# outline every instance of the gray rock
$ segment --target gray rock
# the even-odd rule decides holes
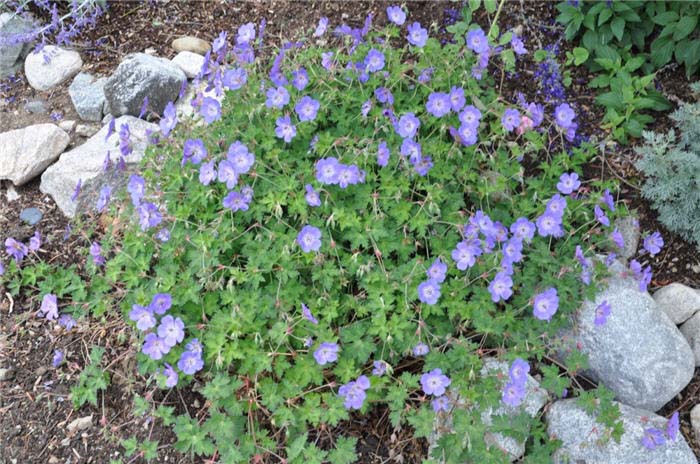
[[[175,64],[184,72],[187,78],[191,79],[198,75],[204,63],[204,57],[199,54],[187,51],[182,51],[171,60]]]
[[[696,404],[692,409],[690,413],[690,418],[691,424],[696,440],[700,442],[700,404]]]
[[[211,45],[206,41],[195,37],[189,36],[184,36],[174,40],[171,45],[173,49],[179,52],[186,51],[192,52],[197,54],[204,55],[211,49]]]
[[[38,53],[33,52],[28,55],[24,63],[25,74],[30,85],[35,89],[41,91],[46,91],[62,83],[78,73],[83,63],[79,53],[50,45],[46,45],[43,50]],[[49,57],[48,61],[44,58]]]
[[[624,247],[619,256],[625,259],[629,259],[636,254],[640,236],[640,230],[639,223],[636,217],[632,216],[627,216],[622,218],[617,219],[614,224],[622,235],[624,240]]]
[[[21,211],[19,216],[20,220],[26,223],[30,226],[37,224],[43,217],[43,213],[37,208],[31,207],[33,208],[26,208]]]
[[[74,120],[64,120],[60,122],[59,121],[58,125],[61,129],[68,133],[69,133],[75,129],[76,127],[77,122]]]
[[[493,423],[494,417],[499,416],[515,417],[524,411],[532,417],[536,416],[548,400],[548,395],[535,379],[528,375],[526,386],[526,395],[522,404],[516,408],[501,403],[496,409],[488,408],[481,413],[481,422],[490,427]],[[523,456],[525,452],[525,442],[516,439],[498,432],[487,431],[484,436],[484,440],[487,446],[499,449],[508,460],[512,462]],[[452,415],[448,413],[442,413],[436,416],[434,431],[429,440],[430,449],[435,447],[442,434],[455,432],[452,422]],[[499,361],[493,358],[487,358],[480,373],[481,377],[493,376],[507,378],[509,366],[506,362]],[[452,405],[456,408],[464,408],[466,404],[464,400],[448,393]]]
[[[29,43],[8,45],[0,45],[0,80],[13,74],[22,67],[23,61],[33,47],[33,42]],[[0,16],[0,36],[25,33],[31,31],[33,26],[30,21],[21,17],[8,13],[2,13]]]
[[[24,105],[24,109],[30,113],[39,114],[46,114],[47,110],[44,101],[40,100],[33,100],[28,102]]]
[[[76,110],[81,119],[88,121],[94,121],[98,122],[102,120],[102,115],[105,102],[104,86],[107,80],[106,78],[97,78],[87,73],[79,73],[74,79],[69,88],[69,94]]]
[[[73,420],[70,424],[67,425],[67,429],[69,433],[73,433],[84,430],[88,429],[92,426],[92,422],[93,416],[91,415],[83,417]]]
[[[11,380],[14,376],[14,371],[10,368],[0,368],[0,381],[7,381]]]
[[[700,366],[700,313],[696,313],[680,326],[680,330],[683,335],[691,346],[694,356],[694,363],[696,366]]]
[[[128,124],[130,129],[133,152],[127,158],[127,165],[134,165],[142,160],[147,144],[146,130],[155,132],[159,126],[131,116],[123,116],[116,119],[115,124],[116,131],[105,141],[109,126],[105,126],[83,144],[63,154],[58,161],[45,171],[41,178],[40,190],[44,193],[51,195],[63,213],[69,217],[74,217],[78,209],[78,204],[71,200],[76,185],[80,180],[85,191],[93,187],[99,191],[99,187],[106,180],[102,165],[109,150],[112,163],[117,163],[119,156],[118,146],[119,140],[118,132],[122,124]]]
[[[101,127],[92,125],[84,124],[78,124],[75,129],[76,135],[83,137],[90,137],[96,133]]]
[[[700,310],[700,295],[695,290],[680,283],[672,283],[654,292],[653,297],[655,301],[669,316],[675,324],[680,324],[687,320],[694,314]]]
[[[550,438],[562,440],[562,447],[553,454],[552,460],[556,464],[697,464],[697,459],[682,435],[678,433],[676,440],[669,440],[663,445],[651,451],[641,444],[645,428],[653,427],[664,430],[668,420],[649,411],[635,408],[619,403],[624,432],[619,443],[605,435],[605,427],[596,422],[595,416],[590,415],[576,404],[576,399],[559,400],[550,406],[546,415],[547,426]]]
[[[38,175],[60,155],[69,143],[70,137],[55,124],[38,124],[0,134],[0,179],[9,179],[18,187]]]
[[[658,410],[684,388],[692,378],[695,364],[691,348],[674,323],[646,292],[639,291],[638,284],[624,273],[626,268],[618,262],[612,266],[612,273],[606,289],[599,293],[593,302],[587,300],[576,315],[573,331],[564,337],[571,340],[588,356],[590,370],[586,372],[595,380],[600,381],[614,392],[619,400],[630,405],[654,411]],[[605,300],[611,305],[611,312],[605,324],[596,328],[594,324],[597,306]]]
[[[107,81],[104,88],[105,96],[111,112],[114,116],[129,115],[138,116],[144,100],[148,96],[149,109],[161,114],[168,102],[174,102],[177,98],[181,87],[186,78],[183,71],[169,60],[140,53],[135,53],[126,57]]]

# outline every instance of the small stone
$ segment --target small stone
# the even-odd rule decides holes
[[[690,418],[691,424],[696,440],[700,442],[700,404],[696,404],[690,412]]]
[[[653,297],[656,302],[669,316],[674,323],[678,325],[684,322],[700,310],[700,297],[695,290],[680,283],[672,283],[655,292]]]
[[[12,183],[7,183],[6,186],[6,191],[5,193],[8,203],[10,203],[20,198],[19,194]]]
[[[47,110],[45,106],[45,102],[41,100],[34,100],[27,102],[24,106],[24,108],[27,112],[35,114],[46,114]]]
[[[48,464],[58,464],[60,462],[59,459],[52,455],[49,457]]]
[[[100,130],[100,127],[92,125],[83,124],[79,124],[76,128],[75,132],[78,136],[85,137],[90,137]]]
[[[171,45],[173,49],[179,52],[186,51],[192,52],[197,54],[204,55],[211,49],[211,45],[206,41],[195,37],[189,36],[184,36],[174,40]]]
[[[152,47],[149,47],[145,49],[143,53],[154,56],[157,55],[157,51],[156,49]]]
[[[69,433],[74,433],[80,431],[85,430],[92,426],[92,422],[93,416],[91,415],[76,419],[69,424],[68,423],[67,429]]]
[[[30,208],[26,208],[21,211],[19,216],[21,220],[30,226],[37,224],[43,217],[43,213],[37,208],[32,207]]]
[[[75,127],[77,123],[75,120],[63,120],[65,121],[61,121],[58,125],[61,129],[68,133],[70,133]]]
[[[203,56],[189,51],[182,51],[171,60],[175,64],[184,72],[187,78],[191,79],[198,75],[203,65],[205,60]]]
[[[10,368],[0,368],[0,381],[7,381],[12,380],[14,376],[14,371]]]
[[[90,74],[80,72],[74,79],[69,88],[69,93],[72,103],[81,119],[88,121],[101,121],[105,102],[104,88],[107,78],[97,78]]]
[[[30,85],[35,89],[41,91],[46,91],[60,84],[78,73],[83,63],[79,53],[51,45],[47,45],[38,53],[33,52],[28,55],[25,61],[25,74]]]

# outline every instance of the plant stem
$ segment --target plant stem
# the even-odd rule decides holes
[[[499,16],[501,12],[503,6],[505,2],[505,0],[500,0],[498,8],[492,22],[487,35],[490,37],[497,22]]]

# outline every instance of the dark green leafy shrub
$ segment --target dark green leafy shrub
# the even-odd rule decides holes
[[[646,176],[642,189],[643,195],[651,201],[654,207],[659,213],[659,219],[668,228],[700,246],[700,102],[682,104],[670,117],[676,122],[677,132],[669,131],[666,135],[649,132],[643,133],[646,143],[635,150],[643,157],[635,164]],[[691,86],[697,94],[700,90],[700,84],[696,83]]]

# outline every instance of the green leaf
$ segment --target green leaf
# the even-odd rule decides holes
[[[676,24],[673,35],[673,40],[678,41],[688,36],[694,30],[697,25],[698,20],[698,16],[685,16],[680,18],[680,20]]]
[[[573,48],[574,64],[578,66],[583,63],[587,60],[589,56],[589,52],[585,48],[579,47]]]
[[[619,40],[622,40],[624,33],[625,25],[625,21],[622,17],[617,17],[612,20],[610,24],[613,35]]]
[[[642,66],[646,60],[645,57],[639,56],[635,56],[626,62],[624,66],[624,69],[629,72],[633,72]]]
[[[599,27],[609,20],[612,17],[613,13],[612,9],[608,8],[604,8],[600,13],[598,17],[598,25]]]
[[[651,45],[651,60],[653,65],[658,68],[666,64],[672,59],[674,47],[674,41],[669,37],[658,37]]]
[[[675,11],[667,11],[657,15],[652,18],[652,21],[656,24],[663,26],[665,26],[678,20],[678,13]]]
[[[490,14],[492,14],[496,12],[498,4],[498,0],[483,0],[486,11]]]

